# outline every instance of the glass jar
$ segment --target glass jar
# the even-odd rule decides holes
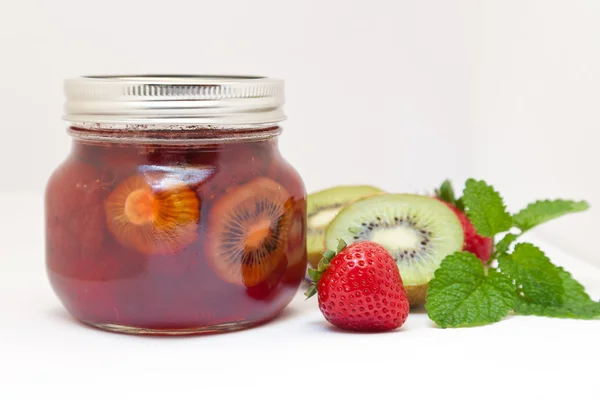
[[[107,330],[139,334],[191,334],[234,330],[252,326],[273,319],[290,303],[306,273],[306,192],[300,176],[282,157],[278,149],[279,124],[283,119],[283,82],[261,77],[207,76],[96,76],[66,80],[66,120],[70,122],[69,133],[73,139],[71,154],[53,173],[46,187],[46,249],[47,271],[52,287],[68,311],[79,321]]]

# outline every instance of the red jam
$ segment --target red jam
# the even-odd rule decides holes
[[[189,144],[151,144],[136,142],[74,140],[71,156],[51,175],[46,194],[46,217],[47,269],[52,286],[67,310],[78,320],[104,329],[134,333],[175,334],[210,332],[243,328],[272,319],[289,304],[304,277],[306,266],[306,194],[301,178],[279,154],[276,137],[246,141],[229,141],[216,144],[203,144],[200,140]]]

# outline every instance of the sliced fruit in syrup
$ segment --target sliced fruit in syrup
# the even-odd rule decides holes
[[[293,201],[286,190],[278,183],[270,179],[261,177],[233,190],[219,200],[212,209],[209,218],[206,254],[217,274],[228,282],[249,287],[256,286],[270,276],[280,265],[281,260],[285,257],[293,212]]]
[[[200,214],[200,202],[196,194],[178,174],[169,173],[153,170],[134,175],[121,182],[108,197],[105,202],[105,207],[107,226],[117,241],[127,247],[133,248],[144,254],[168,254],[178,252],[196,240],[198,233]]]

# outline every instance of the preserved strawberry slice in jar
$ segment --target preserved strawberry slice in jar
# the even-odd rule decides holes
[[[265,175],[270,163],[270,155],[265,154],[266,150],[262,147],[250,143],[245,145],[232,145],[231,148],[226,147],[220,152],[214,175],[202,185],[198,189],[198,193],[201,199],[216,200],[225,194],[233,190],[239,186],[243,185],[256,178]]]
[[[70,276],[76,276],[78,272],[78,264],[85,260],[93,259],[99,251],[104,241],[105,231],[103,200],[109,190],[111,183],[101,171],[88,164],[75,161],[61,165],[54,173],[48,184],[46,194],[46,223],[47,257],[50,269],[58,273]]]

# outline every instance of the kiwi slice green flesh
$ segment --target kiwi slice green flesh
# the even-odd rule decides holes
[[[383,194],[359,200],[340,211],[327,228],[325,235],[325,246],[329,249],[336,249],[339,238],[349,243],[368,240],[378,243],[388,250],[396,262],[408,294],[413,293],[408,299],[414,305],[421,305],[424,301],[427,285],[445,257],[454,252],[462,250],[464,241],[464,234],[460,221],[451,209],[436,199],[420,195],[404,194]]]
[[[341,209],[359,199],[372,195],[383,193],[383,190],[370,186],[339,186],[313,193],[308,196],[307,203],[307,246],[308,258],[311,265],[316,266],[321,258],[324,251],[324,236],[325,230],[328,225],[335,217]]]

